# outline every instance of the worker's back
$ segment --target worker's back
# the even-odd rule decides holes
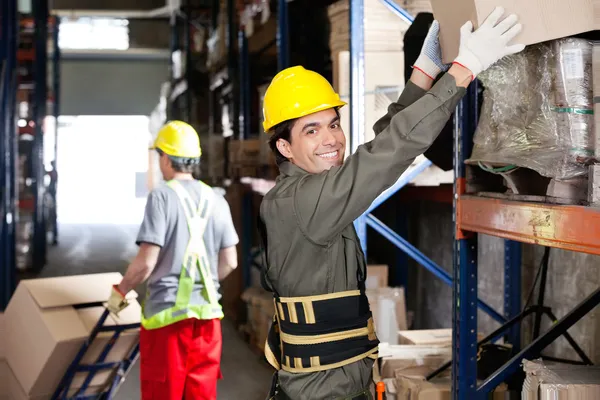
[[[188,223],[181,201],[174,190],[164,183],[152,191],[148,197],[146,208],[146,218],[142,224],[138,235],[137,242],[147,242],[159,245],[161,249],[156,266],[148,281],[147,295],[144,306],[144,314],[147,318],[174,305],[177,294],[180,276],[185,254],[190,238]],[[218,277],[218,256],[220,249],[232,246],[238,242],[238,237],[232,223],[230,210],[228,204],[222,195],[213,189],[196,180],[178,180],[195,203],[193,207],[197,210],[200,199],[210,195],[210,214],[203,236],[214,286],[218,290],[219,286]],[[190,303],[196,305],[208,304],[208,300],[202,294],[203,285],[199,278],[200,274],[196,273],[196,281]]]

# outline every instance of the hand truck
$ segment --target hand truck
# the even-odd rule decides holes
[[[116,362],[104,362],[107,356],[122,332],[127,330],[140,328],[140,323],[110,326],[103,326],[110,312],[106,308],[89,336],[81,347],[75,358],[68,368],[53,395],[51,400],[112,400],[117,390],[139,355],[139,341],[133,348],[126,359]],[[88,349],[95,339],[97,335],[102,332],[113,332],[113,335],[102,351],[94,364],[84,365],[80,363]],[[116,374],[111,382],[107,383],[107,387],[103,389],[102,393],[90,395],[84,395],[96,373],[102,370],[112,370],[117,369]],[[82,386],[69,398],[72,382],[76,374],[83,372],[88,372],[87,376]],[[103,306],[103,303],[92,303],[75,306],[79,308]]]

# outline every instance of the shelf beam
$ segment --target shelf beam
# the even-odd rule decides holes
[[[531,203],[464,195],[459,197],[457,211],[457,222],[459,230],[481,233],[527,243],[553,247],[568,250],[600,255],[600,209],[578,206],[553,205],[538,203]]]

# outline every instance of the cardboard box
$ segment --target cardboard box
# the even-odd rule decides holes
[[[396,380],[395,385],[397,393],[396,400],[452,400],[451,387],[451,377],[435,378],[429,381],[425,380],[424,376],[406,376],[399,372],[396,375]],[[490,398],[494,400],[504,400],[507,393],[507,385],[501,384],[495,389]]]
[[[0,400],[48,400],[52,398],[53,392],[46,395],[34,396],[28,396],[20,385],[17,379],[6,361],[0,361]],[[105,389],[101,386],[90,386],[84,393],[84,395],[95,395],[100,393]],[[69,396],[74,396],[77,390],[76,388],[69,390]]]
[[[121,273],[106,273],[41,279],[21,280],[5,311],[6,359],[19,384],[27,398],[36,398],[51,395],[93,328],[103,311],[103,307],[79,307],[85,305],[102,303],[107,300],[112,285],[119,283],[122,278]],[[138,339],[139,329],[122,333],[106,360],[115,361],[124,359]],[[132,291],[127,296],[131,305],[121,313],[118,319],[109,316],[105,324],[119,324],[140,323],[141,308],[135,299],[137,295]],[[98,336],[91,346],[81,362],[94,362],[103,347],[110,339],[110,334],[106,333]],[[97,375],[90,385],[95,386],[104,384],[111,375],[111,370]],[[80,386],[85,378],[84,374],[79,374],[74,377],[73,388]]]
[[[452,346],[452,329],[431,329],[429,330],[412,330],[400,331],[398,332],[400,344],[417,345],[444,346]]]
[[[397,332],[400,330],[407,330],[407,315],[404,288],[400,287],[396,288],[386,287],[374,289],[367,289],[366,292],[378,336],[380,341],[392,344],[397,344]]]
[[[578,399],[596,399],[600,398],[600,370],[599,366],[574,365],[555,362],[544,361],[538,359],[533,361],[523,360],[523,369],[525,373],[525,378],[521,395],[522,399],[531,400]]]
[[[367,278],[365,283],[366,289],[372,289],[383,288],[388,286],[388,282],[389,268],[387,265],[367,265]]]
[[[375,122],[385,115],[389,104],[396,101],[404,88],[404,55],[402,51],[386,52],[365,51],[365,68],[364,125],[364,142],[370,141],[375,137],[373,129]],[[340,109],[341,125],[347,136],[349,138],[351,126],[350,115],[351,105],[350,96],[350,55],[348,51],[340,51],[333,60],[333,87],[340,95],[342,100],[350,104]],[[346,156],[352,154],[349,139],[347,139]],[[388,68],[391,64],[395,68]]]
[[[600,18],[595,18],[594,13],[598,6],[598,0],[571,0],[567,2],[561,1],[537,0],[520,1],[516,0],[432,0],[432,4],[434,16],[440,23],[440,41],[444,62],[450,63],[457,57],[460,41],[460,27],[470,19],[476,28],[483,22],[496,6],[504,7],[506,14],[513,13],[518,15],[523,26],[522,32],[514,39],[513,43],[521,43],[528,45],[556,39],[594,30],[600,29]]]
[[[249,333],[251,342],[263,352],[265,344],[272,322],[275,310],[272,293],[265,290],[261,287],[249,287],[242,295],[242,300],[246,303],[247,309],[247,332]]]
[[[382,2],[378,0],[365,0],[363,5],[364,21],[364,46],[365,52],[386,52],[388,51],[403,52],[403,36],[409,25],[395,14]],[[348,21],[349,21],[349,0],[341,0],[331,4],[328,8],[328,16],[331,24],[330,39],[330,47],[332,56],[341,51],[345,51],[349,50],[349,42],[350,34]],[[404,7],[403,1],[395,1],[400,7]]]

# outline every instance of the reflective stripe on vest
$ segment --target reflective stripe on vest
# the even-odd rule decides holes
[[[167,181],[168,186],[175,191],[184,209],[190,236],[190,240],[187,246],[180,275],[175,305],[146,319],[142,314],[142,326],[146,329],[157,329],[190,318],[195,318],[203,320],[219,318],[223,318],[222,308],[217,299],[217,293],[210,270],[209,260],[203,237],[211,210],[211,195],[202,196],[196,210],[195,204],[183,186],[176,180]],[[196,278],[197,269],[200,273],[200,280],[204,285],[203,295],[209,304],[193,305],[190,302]],[[207,190],[208,194],[210,187],[199,181]]]

